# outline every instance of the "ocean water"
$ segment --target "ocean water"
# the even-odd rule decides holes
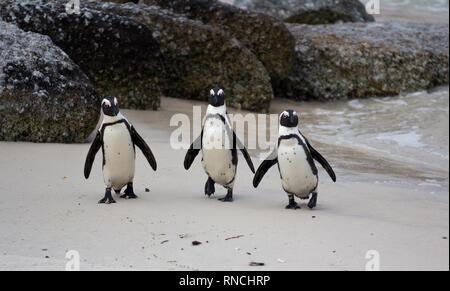
[[[428,22],[447,23],[449,22],[449,0],[380,0],[381,14],[375,17],[379,20],[390,19],[394,19],[410,21]],[[366,4],[367,0],[360,1]]]
[[[429,22],[448,23],[449,5],[449,0],[380,0],[381,15],[375,15],[378,20],[390,19],[407,20],[412,21]],[[235,0],[222,0],[222,2],[233,4]],[[364,4],[370,0],[359,0]],[[256,0],[248,0],[252,2]]]
[[[449,12],[449,0],[381,0],[381,5],[392,8],[398,8],[398,9],[407,7],[408,8],[416,10],[422,10],[434,12]]]
[[[424,91],[400,96],[379,98],[359,99],[324,103],[318,102],[295,102],[288,100],[275,100],[272,106],[272,112],[279,112],[287,108],[294,108],[300,115],[300,127],[305,135],[332,160],[334,164],[339,170],[339,175],[346,180],[359,181],[363,179],[381,183],[395,183],[412,185],[429,188],[431,192],[448,192],[449,170],[449,87],[435,89],[431,92]]]
[[[320,148],[326,156],[332,159],[341,179],[356,181],[366,180],[375,183],[396,183],[428,188],[431,193],[449,193],[449,87],[441,87],[431,91],[423,91],[395,97],[373,98],[325,103],[315,102],[297,102],[281,99],[273,101],[271,110],[274,114],[289,108],[295,109],[301,115],[300,124],[304,134]],[[392,20],[444,23],[449,23],[449,0],[380,0],[381,14],[375,16],[377,21]],[[232,4],[233,0],[224,0]],[[369,0],[361,0],[363,4]]]

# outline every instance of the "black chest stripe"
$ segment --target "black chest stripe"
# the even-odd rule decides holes
[[[214,118],[219,117],[223,123],[225,127],[225,130],[228,136],[230,141],[232,141],[232,144],[229,145],[229,147],[232,153],[232,163],[233,165],[237,165],[237,159],[236,142],[232,134],[232,129],[229,128],[226,122],[226,121],[225,117],[219,114],[208,114],[205,118],[205,123],[210,118]]]
[[[313,174],[316,175],[318,174],[318,171],[316,166],[315,165],[313,158],[307,145],[303,143],[302,139],[297,135],[295,134],[292,134],[288,135],[280,136],[278,140],[278,148],[280,145],[281,140],[288,140],[292,138],[293,138],[297,139],[298,143],[298,144],[302,146],[305,152],[307,159],[308,163],[310,166]]]
[[[104,136],[104,132],[106,128],[106,127],[115,125],[120,123],[124,123],[125,124],[131,137],[131,127],[129,123],[124,119],[122,119],[117,121],[109,123],[104,123],[101,128],[100,131],[101,135],[102,147],[103,163],[102,164],[104,168],[106,162],[105,159],[104,140],[103,141]],[[133,139],[134,138],[131,138],[133,144],[133,148],[135,152],[135,145]]]
[[[226,126],[226,122],[225,117],[219,114],[208,114],[207,116],[206,114],[205,121],[210,118],[212,118],[219,117]]]

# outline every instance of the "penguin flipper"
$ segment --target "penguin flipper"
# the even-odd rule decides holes
[[[100,131],[99,131],[96,136],[91,145],[85,160],[84,173],[85,178],[87,179],[89,178],[93,163],[95,159],[95,157],[99,149],[101,148],[102,144],[102,137]]]
[[[324,169],[326,170],[333,182],[336,182],[336,176],[334,171],[331,166],[325,158],[316,150],[310,145],[309,141],[305,138],[307,145],[310,151],[312,157],[321,164]]]
[[[141,137],[133,126],[131,126],[130,133],[131,131],[131,136],[134,144],[139,147],[142,152],[146,158],[153,170],[156,171],[157,167],[157,164],[154,156],[150,148],[143,138]]]
[[[199,152],[202,147],[202,142],[203,130],[202,132],[198,138],[192,143],[186,154],[184,162],[184,167],[187,171],[189,169]]]
[[[233,132],[233,149],[239,149],[242,153],[247,163],[253,174],[255,174],[255,171],[253,163],[249,154],[247,150],[240,140],[237,137],[234,131]]]
[[[264,160],[258,168],[258,170],[257,170],[253,180],[253,185],[256,189],[257,188],[260,182],[268,170],[279,161],[278,160],[276,157],[275,159],[269,160]]]

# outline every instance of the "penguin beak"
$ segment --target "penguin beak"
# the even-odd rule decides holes
[[[218,97],[219,96],[215,95],[211,97],[211,105],[216,106],[217,106],[219,99],[218,101]]]
[[[296,116],[292,115],[290,117],[290,122],[292,125],[295,124],[295,117]]]

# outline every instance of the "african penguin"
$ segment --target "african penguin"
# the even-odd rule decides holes
[[[205,195],[211,196],[215,191],[215,183],[221,185],[227,189],[227,194],[224,198],[218,199],[224,202],[229,202],[233,201],[233,187],[234,185],[238,160],[237,151],[239,149],[246,160],[248,165],[253,173],[255,173],[253,164],[249,154],[244,146],[239,140],[233,130],[227,112],[225,101],[225,94],[223,90],[219,88],[210,89],[209,103],[206,113],[201,134],[192,144],[187,152],[184,163],[185,170],[189,169],[198,153],[202,150],[202,163],[204,170],[208,176],[205,186]]]
[[[274,165],[278,164],[282,186],[289,198],[289,204],[285,207],[288,209],[296,209],[300,208],[294,199],[294,195],[301,199],[307,199],[312,195],[307,207],[312,208],[316,207],[317,201],[318,171],[314,163],[314,159],[318,161],[325,169],[333,181],[336,182],[336,177],[332,168],[323,156],[311,146],[307,139],[303,136],[298,128],[298,116],[296,112],[292,110],[286,110],[281,113],[279,121],[279,129],[278,148],[269,158],[261,163],[254,177],[253,182],[254,187],[257,187],[267,171]]]
[[[90,148],[85,161],[84,174],[88,180],[96,154],[101,147],[103,155],[103,175],[106,186],[106,190],[104,198],[99,201],[99,203],[116,203],[111,194],[112,188],[118,195],[124,186],[127,186],[125,193],[121,198],[133,199],[138,197],[134,193],[133,186],[133,182],[135,171],[135,146],[139,147],[147,159],[151,167],[156,171],[157,166],[156,161],[150,148],[127,119],[119,112],[118,101],[116,97],[105,97],[101,104],[104,117],[100,128]]]

